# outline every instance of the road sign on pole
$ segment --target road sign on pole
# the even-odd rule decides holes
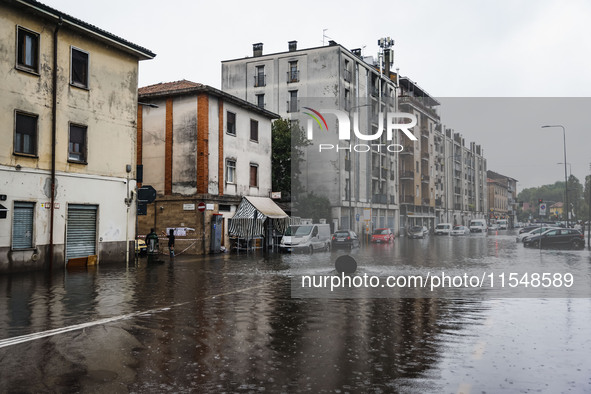
[[[206,208],[206,204],[204,202],[200,202],[198,205],[197,209],[201,212],[204,212]]]
[[[546,209],[547,207],[545,203],[541,203],[539,206],[539,215],[542,216],[546,216]]]

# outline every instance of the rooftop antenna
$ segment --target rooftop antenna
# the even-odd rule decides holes
[[[331,39],[333,39],[325,34],[325,32],[329,29],[323,29],[323,35],[322,44],[324,47],[325,43],[325,38]]]

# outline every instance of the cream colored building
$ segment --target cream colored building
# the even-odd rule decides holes
[[[85,263],[90,255],[90,261],[125,261],[126,239],[133,239],[136,206],[127,204],[135,187],[138,61],[154,58],[152,52],[77,19],[32,0],[20,0],[0,5],[0,80],[0,120],[4,126],[0,135],[0,272],[62,267],[68,262]]]

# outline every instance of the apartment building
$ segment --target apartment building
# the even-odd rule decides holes
[[[206,85],[183,80],[139,88],[139,99],[137,138],[138,163],[143,167],[143,184],[152,186],[158,192],[155,202],[148,205],[138,221],[138,233],[145,235],[153,228],[161,235],[171,228],[177,230],[177,249],[196,254],[209,253],[211,242],[213,225],[222,225],[222,245],[229,247],[227,219],[232,218],[243,196],[268,198],[268,204],[274,205],[270,198],[271,190],[271,122],[279,116],[258,106]],[[203,214],[196,209],[200,202],[206,204],[207,208]]]
[[[82,264],[125,260],[134,229],[135,208],[132,202],[136,166],[135,125],[137,109],[138,62],[156,56],[151,51],[33,0],[3,1],[0,5],[0,79],[0,118],[5,126],[0,133],[0,273],[46,268],[63,267],[67,264]]]
[[[403,149],[399,154],[400,197],[401,211],[401,227],[409,228],[417,225],[426,227],[432,230],[436,223],[436,209],[437,205],[436,186],[438,180],[435,168],[436,161],[435,140],[435,134],[440,125],[440,118],[436,110],[439,102],[408,77],[400,77],[399,110],[406,113],[413,113],[417,119],[417,125],[414,129],[418,141],[407,141]]]
[[[489,215],[491,219],[508,219],[509,227],[512,228],[517,222],[517,180],[513,178],[488,170],[487,174],[489,188],[489,198],[494,198],[494,203],[491,199],[491,203]]]
[[[388,227],[397,232],[400,225],[398,193],[398,155],[394,149],[388,151],[387,146],[399,144],[403,137],[397,132],[388,140],[385,131],[377,140],[367,141],[362,135],[377,136],[388,112],[395,112],[397,108],[398,84],[397,75],[390,70],[392,59],[392,50],[384,47],[383,56],[377,59],[363,56],[361,49],[349,50],[333,41],[326,46],[298,50],[296,41],[290,41],[285,52],[264,54],[262,43],[254,44],[252,57],[222,61],[222,90],[298,123],[307,133],[310,143],[304,150],[304,166],[301,170],[300,180],[306,191],[330,200],[333,229],[352,229],[359,233],[368,233],[379,227]],[[335,115],[335,110],[352,121],[347,131]],[[339,132],[350,133],[351,138],[341,139]],[[356,126],[362,136],[354,133]],[[312,121],[312,117],[318,118],[318,124]],[[323,108],[331,111],[321,113]]]
[[[488,192],[486,178],[487,165],[482,147],[473,142],[466,146],[465,137],[453,130],[442,125],[435,130],[435,171],[437,179],[436,186],[436,208],[437,222],[467,225],[473,219],[486,218],[488,207]]]

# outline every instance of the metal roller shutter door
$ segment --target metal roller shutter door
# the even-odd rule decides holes
[[[67,241],[66,252],[66,259],[91,256],[96,254],[96,238],[97,206],[89,205],[68,205],[68,221],[66,243]]]
[[[34,203],[24,202],[14,202],[13,232],[12,249],[22,249],[31,248],[33,245],[32,239],[33,229]]]

